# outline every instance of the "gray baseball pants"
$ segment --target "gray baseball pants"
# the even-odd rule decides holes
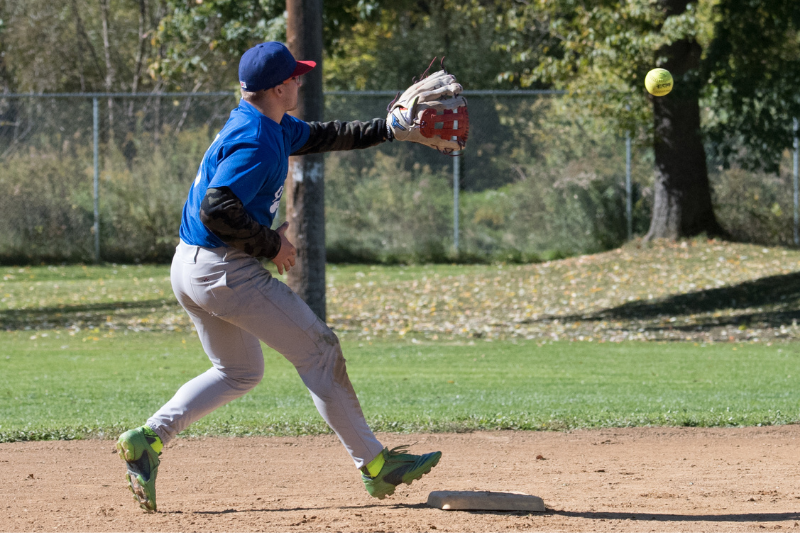
[[[367,464],[384,449],[366,423],[358,400],[347,374],[345,360],[337,337],[289,287],[274,278],[255,258],[233,248],[207,248],[189,245],[181,241],[176,250],[171,269],[171,281],[174,293],[194,323],[203,347],[213,366],[206,372],[186,383],[147,423],[166,444],[192,423],[252,389],[261,381],[264,373],[263,355],[259,340],[286,357],[296,368],[302,380],[310,392],[317,409],[342,442],[358,468]]]

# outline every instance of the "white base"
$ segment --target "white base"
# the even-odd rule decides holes
[[[545,512],[545,508],[542,498],[518,492],[465,491],[432,491],[428,498],[427,505],[445,510],[482,510],[505,511],[522,511]]]

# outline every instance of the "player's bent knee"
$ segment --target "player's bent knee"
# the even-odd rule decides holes
[[[263,366],[259,369],[255,369],[245,372],[228,373],[226,376],[227,380],[231,386],[240,391],[246,392],[254,388],[262,381],[264,373]]]
[[[258,369],[254,369],[248,376],[246,379],[246,383],[251,389],[255,387],[262,381],[264,374],[264,370],[263,366]]]
[[[340,342],[337,335],[323,322],[319,321],[317,325],[317,344],[325,350],[329,348],[340,348]]]

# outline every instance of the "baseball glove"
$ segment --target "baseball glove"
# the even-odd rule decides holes
[[[415,142],[435,148],[446,155],[464,148],[468,137],[469,123],[466,99],[460,95],[463,89],[456,81],[455,77],[444,70],[440,70],[423,78],[412,85],[388,106],[387,127],[395,140]]]

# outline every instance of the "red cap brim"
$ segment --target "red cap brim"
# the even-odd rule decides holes
[[[312,61],[298,61],[295,69],[292,73],[290,77],[295,77],[303,75],[310,71],[316,66],[316,62]]]

